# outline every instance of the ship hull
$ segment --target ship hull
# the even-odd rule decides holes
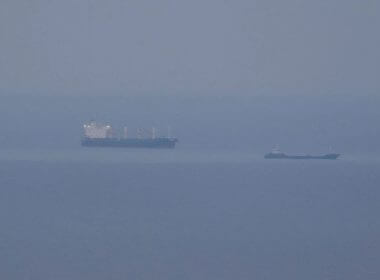
[[[81,145],[85,147],[102,147],[125,148],[167,148],[171,149],[176,147],[175,146],[178,141],[176,138],[156,138],[152,139],[146,138],[147,139],[133,138],[124,139],[114,138],[82,138]]]
[[[336,160],[340,155],[341,154],[329,154],[317,156],[307,155],[287,155],[282,153],[278,154],[274,153],[269,153],[264,156],[266,160],[267,159],[293,159],[297,160],[314,159]]]

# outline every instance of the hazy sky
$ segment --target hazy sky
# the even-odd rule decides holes
[[[376,0],[332,0],[318,1],[296,0],[193,0],[189,1],[177,0],[64,0],[1,0],[0,6],[0,94],[97,94],[246,94],[265,93],[286,94],[295,93],[318,94],[334,92],[344,93],[377,94],[380,89],[378,77],[380,61],[380,38],[378,29],[380,25],[380,2]]]

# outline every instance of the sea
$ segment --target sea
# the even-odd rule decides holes
[[[344,155],[338,160],[264,160],[262,154],[246,151],[177,148],[173,150],[96,149],[79,147],[62,149],[12,149],[0,150],[0,279],[87,279],[95,280],[100,279],[274,279],[380,279],[380,246],[380,159],[375,157],[363,157]]]
[[[124,97],[57,97],[51,96],[1,97],[0,109],[0,279],[13,280],[126,280],[253,280],[380,280],[380,126],[380,97],[359,95],[262,96],[248,97],[196,97],[172,98],[160,96],[156,98]],[[126,125],[131,134],[139,127],[157,127],[157,135],[165,135],[168,125],[179,140],[177,148],[167,150],[84,148],[80,146],[83,123],[91,119],[113,124],[116,130]],[[338,160],[266,160],[262,157],[277,143],[285,153],[323,154],[331,151],[343,154]]]

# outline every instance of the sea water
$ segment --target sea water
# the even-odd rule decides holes
[[[264,160],[261,154],[250,151],[181,149],[166,150],[88,149],[0,149],[0,279],[92,279],[166,279],[303,279],[378,279],[380,274],[380,203],[380,161],[376,156],[366,157],[346,155],[335,161],[303,161]]]

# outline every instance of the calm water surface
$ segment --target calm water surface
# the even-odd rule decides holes
[[[251,151],[153,150],[72,149],[0,150],[0,279],[7,279],[237,279],[380,279],[380,245],[380,162],[378,158],[348,155],[337,161],[267,161]]]

